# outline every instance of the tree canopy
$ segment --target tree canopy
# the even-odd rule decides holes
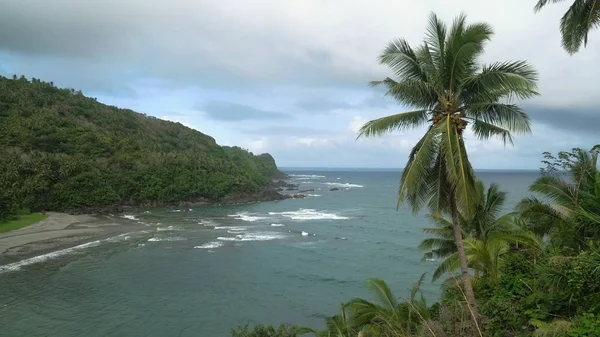
[[[76,90],[58,88],[52,83],[16,76],[12,79],[0,77],[0,201],[0,221],[21,210],[51,210],[62,211],[116,205],[158,204],[200,200],[217,201],[229,195],[260,192],[269,182],[269,178],[279,173],[274,160],[269,154],[255,155],[241,148],[219,146],[213,138],[179,123],[170,122],[128,110],[102,104]]]

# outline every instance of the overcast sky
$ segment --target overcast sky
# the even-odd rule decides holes
[[[497,169],[535,169],[540,166],[541,152],[563,150],[578,146],[587,147],[600,142],[599,78],[600,32],[592,32],[588,47],[572,57],[560,48],[559,20],[569,3],[551,6],[536,15],[532,10],[537,0],[369,0],[51,0],[0,0],[0,73],[4,75],[20,74],[53,82],[59,86],[80,89],[102,102],[178,122],[212,136],[222,145],[238,145],[257,153],[270,152],[281,167],[404,167],[409,151],[424,130],[356,141],[356,131],[365,121],[405,110],[399,103],[383,98],[381,93],[367,86],[368,82],[390,75],[388,70],[377,64],[377,57],[389,40],[402,36],[414,44],[419,43],[424,35],[429,12],[434,11],[448,23],[461,12],[467,13],[469,21],[484,21],[493,25],[496,33],[481,62],[522,59],[529,60],[539,71],[541,97],[523,103],[533,120],[533,135],[516,137],[514,147],[505,147],[498,141],[479,142],[467,134],[467,145],[474,168]]]

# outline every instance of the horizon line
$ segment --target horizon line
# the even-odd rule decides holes
[[[278,166],[278,169],[283,170],[349,170],[347,169],[354,170],[402,170],[405,168],[399,167],[353,167],[315,166]],[[524,168],[491,168],[474,168],[475,171],[534,171],[539,172],[540,169]]]

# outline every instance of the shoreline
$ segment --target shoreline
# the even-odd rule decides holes
[[[47,218],[31,225],[0,234],[0,274],[3,270],[2,267],[33,258],[40,257],[65,250],[128,233],[148,229],[147,225],[133,222],[119,218],[118,215],[130,212],[139,212],[141,208],[154,207],[175,207],[179,206],[198,207],[204,207],[258,203],[263,202],[273,202],[304,197],[304,195],[287,193],[282,193],[276,187],[297,186],[280,180],[273,181],[270,187],[258,193],[231,195],[216,202],[207,200],[183,201],[175,203],[151,203],[133,206],[123,205],[96,208],[94,207],[74,210],[68,213],[56,212],[46,212]]]
[[[80,215],[73,215],[64,213],[48,212],[48,218],[34,224],[8,232],[0,234],[0,266],[8,265],[36,257],[57,252],[100,240],[106,239],[127,233],[147,229],[146,225],[131,223],[112,217],[84,214]]]

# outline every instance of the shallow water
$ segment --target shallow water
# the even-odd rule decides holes
[[[322,326],[322,316],[336,313],[341,302],[357,296],[370,296],[364,284],[368,277],[384,278],[399,297],[406,296],[411,285],[425,272],[431,273],[436,268],[436,261],[421,261],[422,253],[416,248],[424,235],[420,229],[429,225],[423,216],[414,216],[406,209],[395,211],[399,172],[292,172],[301,189],[316,189],[306,198],[258,204],[188,209],[149,209],[139,214],[126,214],[130,221],[140,221],[150,225],[147,232],[138,232],[67,251],[60,256],[37,263],[16,265],[0,271],[0,336],[228,336],[230,328],[247,323],[293,323],[317,327]],[[538,172],[483,172],[478,175],[486,182],[495,181],[509,192],[507,210],[525,195],[528,184],[536,178]],[[435,301],[439,285],[426,282],[422,287],[428,299]],[[329,191],[337,186],[340,191]]]

